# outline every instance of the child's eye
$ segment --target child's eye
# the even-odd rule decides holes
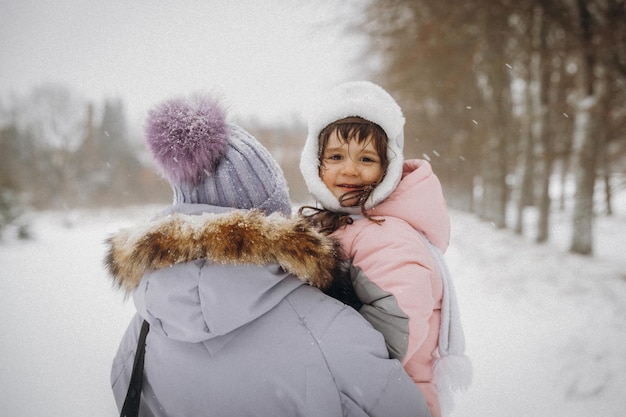
[[[377,163],[378,161],[372,158],[368,157],[362,157],[361,160],[362,162],[369,163]]]
[[[333,160],[338,161],[343,159],[341,154],[331,154],[327,156],[326,159],[331,160]]]

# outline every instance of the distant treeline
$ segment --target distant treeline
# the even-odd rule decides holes
[[[474,213],[500,228],[509,227],[522,234],[529,206],[539,213],[534,234],[538,243],[549,240],[551,211],[568,209],[572,214],[571,252],[593,254],[593,216],[614,214],[613,196],[626,185],[626,2],[614,0],[577,0],[535,1],[485,0],[468,2],[412,0],[353,2],[353,7],[362,7],[364,12],[336,17],[336,24],[348,23],[351,30],[369,39],[369,47],[358,68],[374,68],[368,78],[383,85],[399,102],[406,116],[405,157],[428,158],[442,182],[449,206]],[[69,89],[57,86],[46,86],[33,90],[30,95],[4,103],[0,109],[0,189],[36,208],[170,201],[169,187],[154,171],[140,141],[129,137],[122,102],[114,100],[98,105],[77,100]],[[266,126],[245,122],[240,124],[267,145],[285,171],[295,205],[310,202],[298,168],[299,157],[306,133],[305,126]]]
[[[120,99],[106,100],[102,103],[92,103],[78,97],[68,85],[47,84],[32,89],[29,93],[0,100],[0,228],[16,218],[23,209],[60,209],[80,207],[92,208],[133,204],[159,203],[170,204],[172,197],[170,186],[157,173],[141,137],[131,136],[140,129],[128,125],[124,104]],[[308,194],[299,173],[299,156],[304,141],[305,129],[297,123],[289,126],[264,126],[254,119],[240,124],[267,146],[281,165],[289,182],[291,196],[295,204],[306,202]]]
[[[14,97],[0,109],[0,188],[5,200],[19,201],[22,205],[38,209],[110,206],[125,204],[162,201],[169,187],[148,167],[140,142],[130,136],[122,100],[106,100],[100,107],[79,98],[67,87],[58,85],[45,85],[35,88],[24,97]]]
[[[473,212],[498,227],[512,227],[519,233],[523,232],[525,207],[535,206],[539,213],[536,235],[538,243],[549,239],[550,210],[565,208],[566,190],[572,191],[572,252],[591,255],[593,248],[593,217],[598,214],[613,214],[612,193],[623,188],[626,161],[626,2],[614,0],[570,0],[540,1],[480,0],[472,2],[411,0],[368,1],[362,15],[344,16],[340,20],[351,20],[353,31],[367,36],[370,47],[364,60],[373,59],[375,71],[372,78],[388,89],[399,101],[407,117],[406,138],[407,155],[429,158],[442,181],[450,206]]]

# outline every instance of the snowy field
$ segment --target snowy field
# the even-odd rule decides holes
[[[470,352],[475,368],[474,384],[469,390],[458,395],[456,417],[586,417],[590,416],[623,417],[626,413],[626,205],[624,201],[615,205],[620,211],[611,219],[599,218],[597,222],[596,257],[590,258],[567,254],[569,224],[566,219],[555,219],[553,242],[542,246],[533,245],[530,237],[520,237],[507,230],[497,230],[466,213],[452,212],[453,238],[447,258],[455,280]],[[102,265],[105,237],[119,228],[147,219],[158,210],[154,207],[138,207],[121,210],[47,212],[33,215],[33,240],[20,241],[8,235],[0,245],[0,417],[117,416],[109,386],[110,364],[124,329],[135,309],[131,301],[125,301],[122,294],[113,289]]]

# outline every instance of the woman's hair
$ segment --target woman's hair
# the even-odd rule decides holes
[[[331,135],[334,131],[340,142],[347,143],[354,140],[360,145],[367,140],[371,141],[380,159],[382,169],[385,174],[389,163],[387,153],[388,139],[384,130],[377,124],[359,117],[348,117],[334,122],[325,127],[319,134],[318,158],[320,170],[323,169],[323,157]],[[309,206],[304,206],[299,209],[300,215],[308,220],[323,232],[329,234],[346,225],[352,223],[352,219],[349,214],[331,211]],[[343,194],[339,199],[340,205],[344,207],[347,201],[355,201],[350,206],[359,206],[363,215],[370,220],[379,223],[383,221],[374,219],[368,215],[365,209],[365,203],[378,183],[373,183],[363,189]],[[312,213],[304,213],[309,209]]]

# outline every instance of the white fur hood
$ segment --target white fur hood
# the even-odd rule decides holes
[[[389,160],[389,164],[385,178],[375,189],[366,203],[366,209],[374,207],[390,195],[401,179],[402,171],[405,120],[400,107],[392,97],[383,89],[377,85],[367,81],[354,81],[341,84],[332,90],[313,105],[308,120],[308,133],[301,157],[300,166],[301,171],[310,193],[324,208],[334,211],[358,214],[361,210],[357,207],[341,207],[337,199],[324,184],[319,176],[319,158],[318,153],[320,132],[327,126],[333,122],[348,117],[357,116],[377,124],[385,131],[389,140],[387,155]]]

